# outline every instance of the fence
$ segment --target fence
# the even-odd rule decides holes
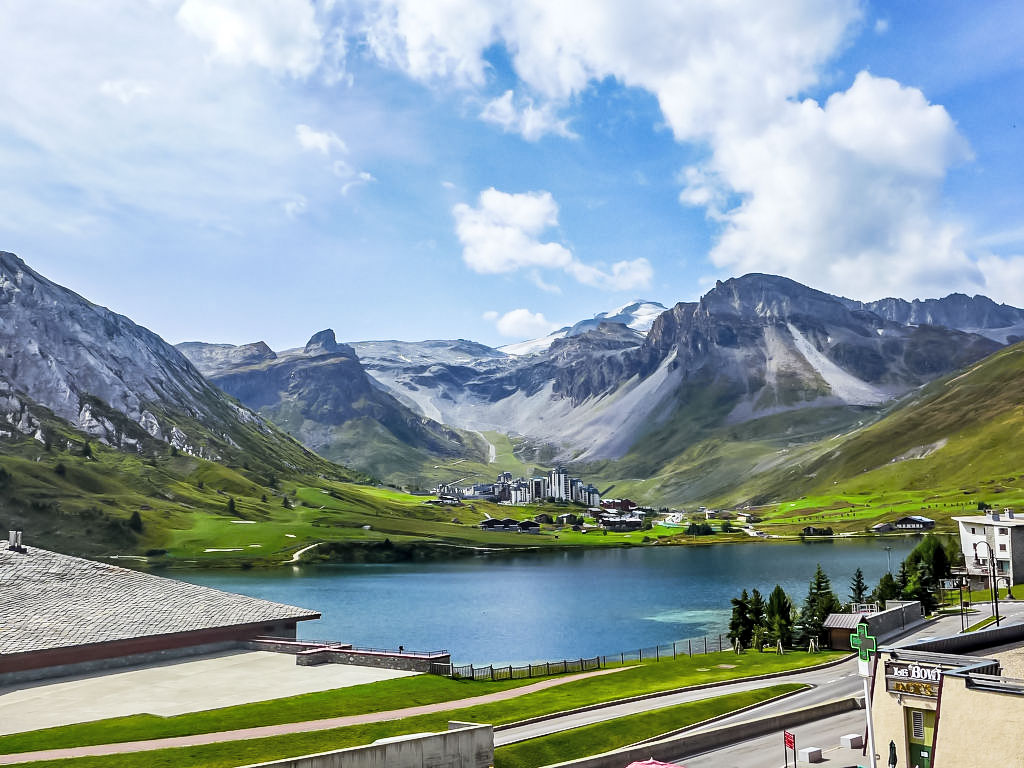
[[[732,645],[724,635],[676,641],[671,643],[598,656],[591,659],[566,660],[551,662],[542,662],[519,666],[472,665],[432,664],[431,673],[456,679],[493,680],[521,679],[603,668],[611,665],[632,662],[669,660],[683,657],[730,650]]]
[[[431,667],[431,673],[458,679],[465,679],[494,681],[514,679],[522,679],[598,669],[602,666],[600,656],[588,659],[564,660],[553,662],[544,662],[519,666],[510,665],[504,666],[485,665],[487,666],[461,665],[434,663]]]

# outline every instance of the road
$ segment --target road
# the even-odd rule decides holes
[[[610,720],[629,715],[738,692],[754,690],[783,683],[803,683],[814,686],[809,690],[737,715],[725,718],[694,732],[743,722],[839,699],[860,695],[863,691],[863,683],[857,672],[856,659],[832,667],[808,672],[797,671],[781,677],[728,684],[702,689],[682,692],[639,701],[611,705],[587,712],[573,713],[527,725],[515,727],[495,732],[495,747]],[[927,637],[954,634],[960,630],[960,616],[948,616],[934,620],[902,637],[897,636],[886,641],[882,645]],[[1013,622],[1024,620],[1024,602],[1000,604],[1001,613]],[[984,609],[973,617],[975,621],[984,614]]]

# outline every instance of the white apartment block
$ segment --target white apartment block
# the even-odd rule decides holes
[[[1006,509],[1001,512],[991,511],[981,515],[952,517],[959,525],[960,542],[967,569],[974,580],[990,577],[990,552],[994,555],[997,577],[1000,586],[1006,586],[1005,577],[1013,584],[1024,581],[1024,519],[1016,517],[1012,510]]]

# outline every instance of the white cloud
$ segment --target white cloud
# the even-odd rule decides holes
[[[461,202],[452,208],[456,223],[456,233],[463,245],[463,259],[472,270],[484,274],[505,274],[527,269],[534,283],[545,290],[558,290],[540,277],[540,269],[560,269],[583,284],[610,290],[632,290],[649,286],[653,273],[650,263],[644,258],[614,263],[610,272],[579,262],[567,247],[557,242],[542,242],[540,238],[545,232],[558,225],[558,206],[549,192],[507,193],[491,188],[480,193],[477,208]]]
[[[527,141],[535,142],[547,134],[557,135],[566,138],[579,138],[569,129],[567,120],[558,117],[557,110],[553,104],[546,104],[536,108],[532,99],[523,98],[517,107],[514,90],[508,90],[501,96],[494,99],[486,104],[479,117],[486,122],[498,125],[507,133],[518,133]]]
[[[503,44],[519,82],[485,107],[482,117],[509,130],[525,132],[523,101],[516,103],[516,92],[534,93],[552,117],[595,83],[608,79],[653,93],[676,140],[706,147],[708,160],[683,170],[681,203],[702,207],[721,229],[710,259],[722,271],[776,271],[830,290],[861,294],[908,293],[982,284],[977,261],[965,251],[963,228],[942,209],[942,184],[949,168],[970,155],[946,109],[929,103],[919,90],[862,72],[850,86],[818,102],[798,99],[820,83],[825,64],[843,48],[865,9],[857,0],[820,3],[810,0],[743,4],[729,3],[592,0],[583,14],[575,4],[531,0],[484,6],[474,0],[449,0],[442,4],[403,0],[378,0],[371,49],[380,59],[422,81],[445,79],[459,86],[486,86],[488,49]],[[538,252],[535,237],[525,261],[560,260],[559,267],[587,285],[641,285],[650,279],[645,263],[625,262],[599,273],[576,261],[562,245]]]
[[[491,311],[485,312],[483,316],[485,320],[495,322],[498,332],[505,337],[522,339],[547,335],[559,326],[547,320],[542,313],[534,313],[524,308],[518,308],[499,316],[499,312]]]
[[[295,128],[296,137],[301,147],[306,150],[318,151],[325,155],[329,155],[335,149],[347,153],[347,147],[343,140],[331,131],[317,131],[304,124],[298,124]]]
[[[106,80],[101,83],[100,88],[101,93],[126,105],[139,98],[149,96],[152,92],[149,85],[137,81],[125,79]]]
[[[558,223],[558,206],[549,192],[535,192],[511,194],[491,188],[480,193],[477,208],[459,202],[453,209],[456,222],[456,232],[464,247],[463,257],[467,265],[477,273],[494,274],[514,272],[524,267],[564,268],[573,262],[572,253],[560,243],[540,242],[539,236]]]
[[[715,137],[711,160],[689,176],[681,200],[703,206],[725,226],[710,255],[714,264],[731,273],[758,271],[784,274],[825,290],[860,297],[942,292],[952,285],[979,285],[980,273],[962,247],[960,226],[935,214],[946,167],[969,156],[965,145],[944,108],[928,104],[918,89],[903,87],[894,81],[861,73],[847,91],[834,94],[822,105],[810,100],[788,103],[774,120],[758,131]],[[739,197],[739,204],[723,212],[720,202],[730,195]]]
[[[885,34],[889,29],[889,21],[884,18],[878,18],[875,23],[874,28],[875,33],[879,35]]]
[[[183,28],[212,47],[214,57],[236,65],[256,64],[276,73],[299,78],[308,77],[318,68],[324,57],[323,32],[317,22],[314,7],[308,0],[186,0],[179,9],[176,18]]]
[[[291,199],[287,201],[283,204],[283,208],[288,218],[293,219],[297,218],[307,210],[308,205],[308,201],[304,195],[297,195]]]

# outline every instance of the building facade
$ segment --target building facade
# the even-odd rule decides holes
[[[958,523],[961,546],[967,570],[974,582],[981,582],[990,577],[990,557],[994,556],[996,567],[996,576],[1000,586],[1020,583],[1024,578],[1024,519],[1018,518],[1011,509],[1001,511],[990,511],[983,515],[956,517],[952,518]]]

